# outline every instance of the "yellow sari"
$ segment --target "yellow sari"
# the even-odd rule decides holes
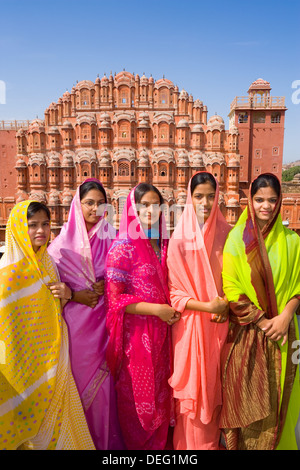
[[[272,220],[261,232],[256,225],[254,211],[250,200],[248,206],[229,235],[223,251],[223,289],[230,303],[230,329],[223,356],[223,407],[221,421],[221,426],[224,430],[228,448],[235,450],[241,449],[266,450],[277,449],[286,450],[297,449],[295,431],[300,409],[299,365],[295,359],[295,349],[299,335],[296,314],[290,324],[288,342],[282,347],[281,341],[275,342],[268,339],[256,323],[263,315],[269,319],[281,313],[290,299],[300,295],[300,237],[283,226],[280,214],[280,199]]]
[[[76,450],[95,449],[88,430],[81,403],[71,372],[68,353],[68,335],[66,325],[61,315],[60,300],[54,298],[46,284],[59,281],[55,266],[47,252],[46,244],[35,253],[30,242],[27,225],[27,209],[31,201],[25,201],[16,205],[11,212],[6,229],[6,250],[0,262],[0,449],[14,450],[19,449],[48,450]]]

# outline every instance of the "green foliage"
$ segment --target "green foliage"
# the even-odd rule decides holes
[[[295,174],[300,173],[300,166],[294,166],[282,172],[282,181],[285,182],[291,181],[295,175]]]

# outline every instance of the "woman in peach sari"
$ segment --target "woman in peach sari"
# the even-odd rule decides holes
[[[220,352],[226,338],[228,329],[227,313],[228,309],[228,301],[222,298],[222,252],[226,237],[230,228],[222,215],[218,206],[219,189],[217,181],[209,172],[199,172],[194,175],[188,186],[187,204],[171,238],[168,253],[169,282],[171,305],[181,313],[181,319],[172,326],[172,335],[174,359],[174,371],[170,381],[176,401],[176,424],[173,443],[176,450],[214,450],[220,448],[219,416],[222,402],[221,391]]]

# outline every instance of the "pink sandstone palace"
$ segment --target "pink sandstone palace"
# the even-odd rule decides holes
[[[160,189],[167,207],[177,208],[180,212],[186,201],[186,190],[189,179],[196,171],[206,169],[216,176],[220,185],[220,207],[229,223],[234,224],[246,203],[249,185],[253,178],[263,172],[269,171],[281,178],[284,136],[285,105],[284,98],[270,96],[270,83],[261,79],[256,80],[250,85],[247,96],[234,98],[230,106],[228,131],[221,116],[215,114],[209,118],[207,108],[200,99],[195,99],[183,89],[179,90],[170,80],[163,78],[156,81],[151,77],[135,75],[124,71],[114,75],[97,78],[95,82],[83,80],[46,109],[44,119],[36,119],[30,122],[0,122],[0,241],[4,239],[5,225],[11,209],[16,202],[26,199],[36,199],[46,202],[51,211],[54,236],[67,219],[71,200],[78,185],[88,177],[98,177],[104,185],[115,214],[114,222],[116,227],[126,198],[130,189],[140,182],[151,182]],[[300,227],[300,195],[289,195],[283,202],[283,219],[289,221],[290,228],[298,231]],[[172,228],[176,222],[176,210],[168,214],[168,224]]]

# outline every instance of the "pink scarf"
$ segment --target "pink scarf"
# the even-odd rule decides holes
[[[61,280],[70,284],[74,290],[78,290],[86,288],[91,289],[92,284],[97,281],[95,273],[91,247],[91,241],[95,236],[98,240],[99,248],[99,256],[102,251],[107,250],[115,234],[114,228],[102,216],[89,232],[87,232],[80,201],[80,187],[78,187],[71,204],[68,220],[61,230],[59,236],[55,238],[49,246],[48,251],[55,261],[59,269]],[[98,257],[97,264],[102,263],[102,270],[104,273],[105,261],[105,256]],[[94,181],[101,185],[99,180],[92,178],[85,180],[85,182]]]
[[[169,283],[171,303],[174,308],[182,313],[181,320],[172,326],[172,334],[174,361],[174,371],[169,383],[174,391],[174,397],[180,400],[180,413],[188,415],[192,419],[198,418],[205,424],[211,421],[215,408],[222,403],[220,373],[220,352],[228,332],[228,322],[221,324],[211,322],[211,314],[203,312],[185,310],[187,300],[194,299],[205,302],[213,299],[218,295],[222,295],[222,252],[227,235],[231,227],[226,222],[218,206],[219,187],[217,182],[215,201],[209,217],[201,229],[192,204],[191,185],[191,180],[188,187],[187,203],[170,241],[168,252]]]
[[[143,429],[149,433],[153,432],[166,422],[168,427],[173,406],[171,389],[168,384],[168,380],[171,374],[171,342],[170,327],[156,316],[129,314],[125,313],[126,306],[138,302],[144,302],[165,304],[169,303],[166,262],[167,246],[166,233],[163,214],[161,217],[160,229],[161,243],[161,263],[158,259],[140,223],[136,208],[133,189],[129,195],[121,218],[119,234],[110,248],[107,259],[106,291],[105,295],[107,308],[107,324],[110,335],[107,351],[107,362],[117,383],[124,366],[130,377],[130,382],[126,386],[133,391],[133,397],[128,395],[128,400],[134,400],[136,413]],[[119,414],[124,415],[125,411],[119,410]],[[129,416],[124,419],[131,420]]]

